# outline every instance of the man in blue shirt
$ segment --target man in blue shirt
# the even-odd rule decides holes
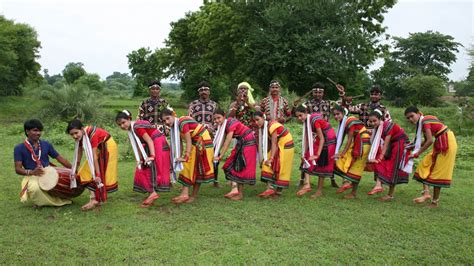
[[[20,194],[21,201],[26,202],[29,198],[35,206],[61,206],[67,204],[72,204],[71,200],[58,198],[50,195],[44,191],[40,189],[38,182],[38,178],[44,174],[44,168],[49,166],[49,156],[54,158],[66,168],[71,168],[71,163],[60,155],[51,144],[46,141],[40,140],[43,128],[42,123],[38,120],[33,119],[25,121],[24,125],[24,130],[27,137],[24,142],[15,146],[14,151],[15,170],[17,174],[25,176],[22,181],[22,190]]]

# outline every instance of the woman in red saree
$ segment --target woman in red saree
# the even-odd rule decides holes
[[[134,181],[134,191],[145,193],[150,193],[147,199],[142,202],[141,207],[145,208],[151,206],[155,200],[161,196],[157,192],[170,192],[170,149],[164,133],[158,130],[155,125],[151,125],[148,121],[141,120],[131,121],[131,114],[127,109],[118,113],[116,117],[116,123],[122,130],[127,130],[137,164]]]

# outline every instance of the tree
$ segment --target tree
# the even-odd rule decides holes
[[[457,96],[474,96],[474,45],[468,50],[468,54],[470,55],[471,60],[470,65],[468,71],[468,75],[465,80],[461,81],[462,82],[457,82],[455,87]]]
[[[72,84],[81,77],[87,73],[84,68],[84,67],[83,63],[79,62],[73,63],[75,62],[71,62],[67,64],[62,72],[63,75],[65,79],[68,84]]]
[[[86,87],[91,90],[94,91],[102,91],[105,86],[104,82],[100,80],[100,76],[97,74],[92,74],[86,73],[74,82],[74,84],[79,86],[80,87]]]
[[[356,79],[366,77],[363,73],[385,47],[379,42],[379,36],[386,30],[382,26],[383,14],[395,4],[395,0],[369,1],[345,1],[341,0],[327,1],[289,1],[220,1],[206,2],[198,11],[189,13],[183,18],[171,24],[172,29],[165,43],[167,47],[154,51],[165,77],[171,77],[181,81],[181,86],[187,92],[182,95],[188,100],[196,95],[195,86],[200,80],[209,80],[213,88],[213,98],[217,99],[227,97],[235,88],[238,83],[245,80],[251,83],[258,91],[267,87],[270,79],[279,78],[292,91],[296,91],[301,94],[307,91],[315,81],[325,81],[328,76],[345,84],[350,92],[355,88],[350,85],[363,82]],[[336,96],[336,90],[327,90],[332,96]],[[131,67],[132,71],[138,67]]]
[[[160,52],[158,51],[153,52],[148,48],[141,48],[127,55],[129,68],[130,68],[132,75],[135,78],[136,82],[133,95],[136,96],[145,94],[146,90],[145,89],[148,83],[154,80],[160,80],[162,76],[162,66],[160,63]]]
[[[48,69],[44,69],[43,72],[44,72],[43,77],[48,84],[51,85],[55,84],[58,81],[63,79],[63,76],[61,74],[57,74],[50,76],[49,73]]]
[[[459,52],[458,47],[463,45],[459,43],[455,42],[453,37],[449,35],[445,35],[438,32],[429,31],[422,33],[411,33],[408,38],[394,37],[395,43],[394,47],[395,49],[392,53],[393,58],[401,63],[407,68],[412,69],[412,71],[424,75],[434,75],[447,81],[448,79],[447,75],[451,72],[450,65],[456,61],[456,57],[455,52]]]
[[[38,40],[36,31],[33,28],[26,24],[15,23],[11,20],[7,20],[4,16],[0,16],[0,95],[21,95],[22,91],[21,86],[25,84],[28,80],[37,80],[41,78],[39,73],[40,67],[36,60],[39,56],[38,49],[42,46]]]
[[[446,82],[442,79],[436,76],[432,75],[428,76],[420,74],[412,77],[409,77],[403,80],[402,85],[404,89],[408,95],[407,102],[415,105],[419,104],[425,106],[437,106],[440,102],[439,96],[440,97],[443,95],[446,89]]]
[[[404,79],[416,76],[416,75],[435,76],[445,81],[449,81],[447,76],[451,71],[449,67],[456,59],[455,53],[461,45],[453,40],[455,39],[448,35],[444,35],[438,32],[428,31],[424,33],[413,33],[407,38],[394,37],[393,46],[393,50],[384,54],[384,65],[379,69],[372,72],[373,79],[376,83],[381,85],[387,93],[386,94],[391,100],[400,99],[407,99],[410,95],[410,91],[405,91],[402,85]]]
[[[132,77],[127,73],[113,72],[113,74],[106,77],[106,84],[107,88],[114,90],[133,90],[136,84]]]

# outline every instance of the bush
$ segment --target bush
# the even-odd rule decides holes
[[[49,88],[41,92],[41,97],[47,100],[46,104],[43,108],[41,115],[43,117],[57,117],[64,121],[67,121],[76,118],[86,121],[101,121],[104,117],[101,107],[100,99],[98,94],[84,87],[80,87],[73,85],[64,85],[61,89]]]
[[[445,91],[445,82],[440,78],[435,76],[415,75],[417,76],[407,78],[402,81],[402,87],[405,92],[407,92],[408,98],[408,102],[415,105],[432,106],[438,106],[441,102],[439,98],[444,95]]]

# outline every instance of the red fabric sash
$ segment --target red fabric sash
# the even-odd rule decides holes
[[[445,153],[447,152],[449,148],[448,137],[448,130],[446,126],[445,128],[444,128],[435,134],[436,140],[435,138],[434,147],[434,153]]]
[[[271,167],[274,173],[274,176],[279,176],[280,172],[280,167],[281,163],[280,158],[280,152],[278,147],[277,150],[274,156],[273,161]]]

